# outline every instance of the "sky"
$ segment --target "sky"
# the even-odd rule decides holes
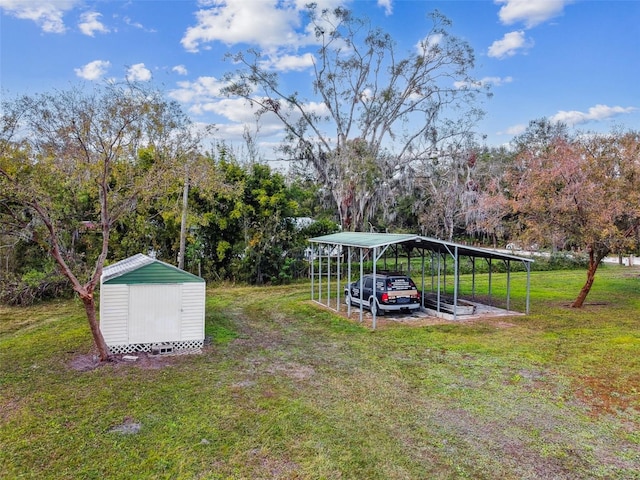
[[[0,86],[5,99],[20,94],[48,93],[80,85],[127,80],[152,83],[181,105],[196,124],[216,124],[216,138],[233,143],[242,139],[243,124],[256,125],[251,109],[237,101],[219,97],[223,75],[237,68],[224,55],[254,47],[266,54],[287,84],[302,92],[311,87],[311,54],[317,47],[309,34],[302,10],[307,0],[0,0]],[[476,129],[490,146],[506,144],[532,121],[544,117],[564,123],[580,132],[608,132],[616,128],[640,130],[640,0],[452,0],[446,1],[376,0],[367,1],[317,0],[320,7],[344,6],[390,33],[400,53],[409,53],[425,36],[431,25],[428,14],[436,9],[452,21],[450,32],[471,45],[476,56],[475,79],[490,87],[493,96],[481,105],[486,114]],[[257,139],[264,146],[275,144],[281,133],[276,123],[261,126]]]

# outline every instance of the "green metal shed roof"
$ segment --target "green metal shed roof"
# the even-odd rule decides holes
[[[138,254],[108,266],[103,269],[102,278],[102,284],[165,284],[188,283],[197,283],[204,282],[204,279],[166,263],[142,254]]]

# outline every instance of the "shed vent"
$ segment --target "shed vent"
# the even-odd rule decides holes
[[[174,349],[174,344],[172,343],[160,343],[156,344],[152,344],[151,349],[151,353],[154,355],[169,354],[173,353]]]

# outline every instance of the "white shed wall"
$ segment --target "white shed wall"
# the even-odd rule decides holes
[[[182,285],[182,311],[181,340],[203,340],[205,336],[204,332],[205,310],[206,284],[204,283],[186,283]]]
[[[129,285],[113,284],[115,285],[102,285],[100,292],[100,329],[107,345],[128,344],[128,321],[129,299]]]

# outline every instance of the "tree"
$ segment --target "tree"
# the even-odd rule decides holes
[[[477,194],[478,185],[474,178],[478,156],[478,147],[468,139],[464,139],[468,141],[459,144],[452,143],[435,158],[421,164],[412,177],[407,180],[414,196],[414,210],[418,217],[423,234],[431,235],[451,241],[457,233],[464,231],[466,215]]]
[[[109,251],[110,234],[118,221],[135,208],[138,202],[160,194],[175,167],[175,145],[188,128],[188,121],[176,104],[165,102],[159,92],[131,84],[123,85],[111,84],[88,93],[76,88],[66,91],[23,97],[3,102],[2,127],[0,142],[0,222],[15,235],[26,235],[48,251],[83,303],[93,338],[101,360],[109,359],[109,352],[98,326],[94,293]]]
[[[473,185],[468,191],[474,194],[467,197],[466,207],[464,210],[466,231],[471,235],[484,241],[490,242],[495,249],[498,245],[498,241],[506,239],[511,232],[511,227],[514,217],[509,201],[508,188],[505,181],[505,173],[511,169],[515,160],[515,152],[505,146],[485,148],[478,153],[474,168]]]
[[[414,50],[401,59],[390,35],[370,25],[366,20],[353,17],[350,11],[343,8],[319,11],[313,4],[308,11],[319,47],[313,63],[313,87],[319,101],[311,101],[280,87],[278,73],[269,70],[262,54],[254,50],[231,56],[242,68],[225,76],[229,84],[222,93],[243,98],[256,108],[256,116],[270,115],[278,119],[284,127],[286,134],[281,150],[288,158],[302,161],[312,170],[331,198],[343,229],[362,229],[375,206],[390,203],[389,191],[402,186],[412,160],[432,157],[431,153],[440,143],[467,130],[482,113],[473,105],[481,86],[469,76],[474,64],[473,51],[467,43],[450,35],[447,29],[451,23],[437,12],[432,15],[433,25]]]
[[[638,132],[616,133],[605,135],[584,135],[571,139],[562,128],[551,135],[531,135],[532,131],[550,132],[547,121],[539,121],[531,125],[528,137],[519,137],[520,147],[515,167],[508,176],[514,211],[519,215],[524,228],[524,235],[528,240],[566,249],[583,249],[588,255],[587,280],[571,306],[581,308],[593,284],[598,266],[609,253],[637,244],[640,219],[640,136]]]

